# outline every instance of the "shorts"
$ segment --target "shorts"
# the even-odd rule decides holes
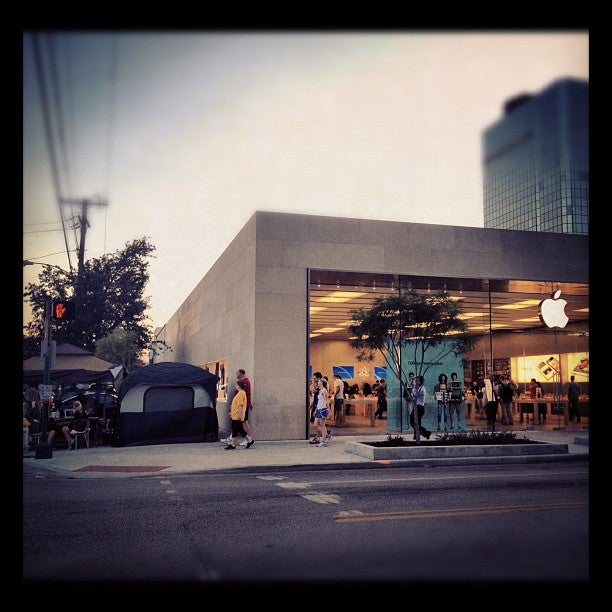
[[[241,437],[246,437],[246,432],[243,427],[243,421],[231,419],[231,436],[234,437],[243,436]]]
[[[328,410],[327,408],[323,409],[319,409],[317,408],[315,412],[315,419],[326,419],[328,416]]]

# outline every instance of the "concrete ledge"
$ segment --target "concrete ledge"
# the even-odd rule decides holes
[[[580,436],[576,436],[574,439],[574,444],[576,444],[588,446],[589,444],[589,439],[588,437]]]
[[[372,460],[391,460],[474,457],[532,456],[562,454],[569,454],[568,444],[554,444],[548,443],[497,445],[476,445],[397,447],[376,447],[369,444],[357,441],[346,441],[345,446],[345,451]]]

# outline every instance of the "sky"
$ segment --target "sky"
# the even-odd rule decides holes
[[[502,118],[504,101],[523,93],[537,93],[560,77],[589,78],[589,36],[587,30],[334,32],[326,31],[188,31],[58,31],[35,36],[26,30],[23,37],[23,258],[68,269],[67,240],[73,267],[77,264],[75,229],[62,233],[59,199],[103,203],[89,206],[85,259],[119,251],[135,239],[147,237],[156,249],[149,263],[150,281],[144,293],[150,297],[149,322],[154,329],[166,323],[256,211],[267,211],[449,225],[483,227],[482,131]],[[24,282],[35,282],[43,267],[24,266]],[[65,202],[61,206],[67,219],[82,209]]]

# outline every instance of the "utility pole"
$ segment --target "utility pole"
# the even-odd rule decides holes
[[[89,227],[88,214],[88,210],[90,206],[107,206],[108,204],[106,200],[100,197],[95,197],[91,199],[65,198],[60,199],[61,204],[77,205],[81,207],[81,213],[79,216],[80,235],[78,247],[78,256],[77,279],[75,287],[75,299],[79,304],[79,296],[82,274],[83,274],[87,228]]]
[[[52,300],[48,297],[45,302],[44,337],[44,364],[43,385],[46,389],[50,384],[51,352],[51,324]],[[42,434],[36,447],[35,456],[36,459],[43,459],[52,458],[52,447],[47,440],[48,412],[48,401],[45,396],[41,401],[42,405],[40,424]]]
[[[51,392],[51,386],[50,375],[52,355],[52,328],[51,323],[53,307],[53,300],[47,296],[45,303],[44,330],[44,337],[42,349],[43,365],[43,382],[42,387],[45,397],[42,397],[42,407],[40,423],[42,434],[36,448],[35,459],[41,459],[52,458],[52,445],[47,442],[48,410],[47,404],[49,400],[46,394]],[[51,264],[39,262],[34,262],[30,260],[23,260],[23,266],[36,265],[52,268],[65,272],[61,267]]]

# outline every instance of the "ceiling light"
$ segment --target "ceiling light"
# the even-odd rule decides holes
[[[478,325],[470,326],[469,331],[478,330],[482,330],[497,329],[502,328],[508,326],[505,324],[495,324],[495,323],[490,326],[486,324],[482,325]]]
[[[317,302],[322,302],[341,303],[349,301],[352,299],[362,296],[365,293],[357,292],[350,292],[336,291],[332,292],[325,296],[316,299]]]
[[[498,306],[494,306],[494,308],[499,309],[504,309],[511,310],[529,308],[527,307],[538,305],[540,304],[541,300],[529,299],[513,303],[500,305]]]
[[[479,312],[466,312],[464,313],[460,313],[458,316],[459,319],[469,319],[477,317],[481,317],[481,313]]]

